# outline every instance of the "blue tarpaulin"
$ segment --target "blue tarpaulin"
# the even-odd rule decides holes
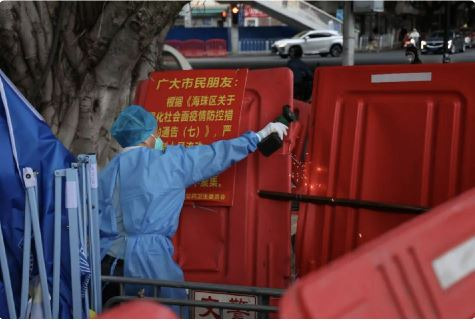
[[[22,245],[24,225],[25,205],[25,190],[21,176],[21,169],[28,166],[39,173],[37,178],[38,184],[39,214],[43,240],[44,254],[50,294],[52,285],[53,255],[54,178],[54,170],[70,167],[75,158],[60,142],[54,135],[41,116],[21,94],[0,69],[0,72],[0,213],[0,219],[3,232],[11,277],[13,292],[18,315],[20,303],[21,274],[22,266]],[[63,209],[62,218],[62,231],[60,299],[59,318],[71,318],[71,290],[69,252],[69,241],[67,227],[67,212]],[[3,281],[0,284],[0,317],[8,319],[8,313]]]

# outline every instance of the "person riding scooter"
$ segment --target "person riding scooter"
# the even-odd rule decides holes
[[[409,34],[406,34],[403,41],[404,46],[405,50],[405,55],[408,60],[411,64],[418,64],[422,63],[419,56],[419,51],[417,47],[416,46],[416,40],[408,35]]]

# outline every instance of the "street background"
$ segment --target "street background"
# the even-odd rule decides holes
[[[217,57],[187,58],[194,69],[215,68],[246,68],[255,69],[279,67],[285,67],[287,63],[287,59],[280,58],[280,56],[270,54],[248,54],[232,55],[225,57]],[[355,53],[355,65],[386,64],[408,64],[403,48],[398,50],[392,50],[377,52],[359,52]],[[304,56],[302,60],[314,69],[318,66],[337,66],[342,64],[342,58],[324,57],[317,56]],[[459,53],[451,55],[451,63],[470,62],[475,62],[475,47],[463,53]],[[431,63],[442,63],[442,55],[436,54],[421,55],[422,64]]]

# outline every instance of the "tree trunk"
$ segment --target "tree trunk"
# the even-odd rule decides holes
[[[97,153],[100,166],[104,164],[117,152],[118,144],[110,138],[109,130],[113,121],[122,108],[131,103],[138,79],[145,79],[150,71],[156,69],[166,33],[185,2],[130,1],[126,2],[33,2],[5,1],[0,3],[0,66],[31,103],[38,109],[59,139],[73,154],[88,153]]]

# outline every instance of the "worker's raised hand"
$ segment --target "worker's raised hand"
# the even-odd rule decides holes
[[[283,137],[288,134],[287,133],[288,127],[282,123],[278,122],[272,122],[268,124],[265,127],[257,133],[261,140],[263,139],[272,133],[275,132],[279,135],[280,139],[283,140]]]

